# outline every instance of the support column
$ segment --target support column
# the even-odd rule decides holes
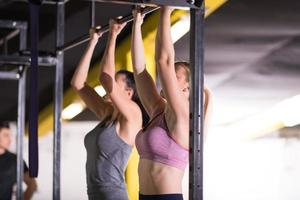
[[[61,50],[56,52],[57,60],[55,75],[55,80],[54,103],[54,129],[53,152],[54,158],[53,163],[53,200],[60,200],[60,187],[61,157],[61,117],[63,102],[63,76],[64,54]],[[65,22],[65,1],[61,1],[57,3],[57,7],[56,42],[56,49],[64,44]]]
[[[203,200],[203,133],[203,94],[204,74],[203,70],[204,64],[204,50],[203,46],[204,20],[204,0],[201,9],[195,9],[191,8],[190,41],[190,57],[191,75],[192,83],[190,99],[190,155],[189,192],[189,200]]]
[[[95,2],[96,1],[92,0],[90,4],[90,27],[94,27],[95,25]]]
[[[16,138],[17,148],[17,184],[16,199],[18,200],[22,200],[23,198],[23,187],[22,189],[23,179],[24,168],[23,157],[23,138],[25,131],[25,111],[26,91],[26,70],[23,66],[19,68],[18,93],[18,109],[17,130],[17,134]]]

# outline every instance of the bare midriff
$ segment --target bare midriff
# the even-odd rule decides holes
[[[140,193],[146,195],[165,194],[182,193],[182,187],[181,185],[184,173],[185,172],[180,169],[146,159],[140,159],[138,168],[139,180],[139,187]]]

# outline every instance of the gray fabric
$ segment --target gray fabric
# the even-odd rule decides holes
[[[131,146],[126,143],[118,136],[116,132],[116,128],[114,124],[106,126],[99,124],[91,131],[85,136],[85,141],[84,141],[87,152],[86,172],[87,184],[87,189],[88,195],[90,200],[128,200],[127,190],[126,189],[124,173],[132,148]]]

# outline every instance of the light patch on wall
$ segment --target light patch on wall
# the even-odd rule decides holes
[[[106,92],[104,88],[102,88],[104,87],[99,85],[94,88],[97,93],[102,97],[106,95]]]
[[[173,42],[174,43],[176,42],[187,33],[189,32],[190,28],[190,15],[185,15],[177,22],[171,27],[171,34]]]
[[[73,118],[81,112],[83,111],[84,107],[84,105],[80,102],[73,102],[73,103],[66,107],[62,112],[62,118],[65,120],[69,120]]]
[[[291,98],[285,100],[281,102],[276,106],[277,114],[279,116],[283,123],[286,127],[292,127],[297,125],[300,124],[300,95],[298,95]]]

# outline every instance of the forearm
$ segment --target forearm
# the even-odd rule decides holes
[[[74,73],[71,83],[72,86],[77,89],[80,89],[85,86],[84,85],[86,81],[88,73],[90,63],[93,53],[94,50],[97,43],[93,42],[90,42],[87,47],[85,52],[80,61]]]
[[[107,93],[110,93],[112,88],[112,85],[114,81],[115,69],[115,53],[116,41],[117,35],[112,33],[109,33],[108,39],[105,51],[102,59],[100,63],[100,67],[99,78],[100,81]]]
[[[138,75],[139,74],[145,70],[145,58],[143,41],[142,37],[141,26],[135,22],[134,21],[132,32],[131,51],[133,52],[131,53],[132,59],[132,63],[134,71],[134,73]]]
[[[30,200],[32,197],[37,188],[36,183],[34,182],[32,182],[31,185],[27,185],[27,189],[25,191],[23,195],[24,195],[24,200]]]
[[[30,200],[34,192],[33,190],[26,189],[26,191],[24,193],[24,200]]]
[[[174,62],[174,57],[175,53],[174,48],[172,41],[171,34],[171,24],[170,17],[172,12],[171,9],[167,8],[162,8],[160,15],[160,19],[159,22],[157,35],[156,40],[156,61],[160,63],[161,62],[166,62],[170,63]]]

